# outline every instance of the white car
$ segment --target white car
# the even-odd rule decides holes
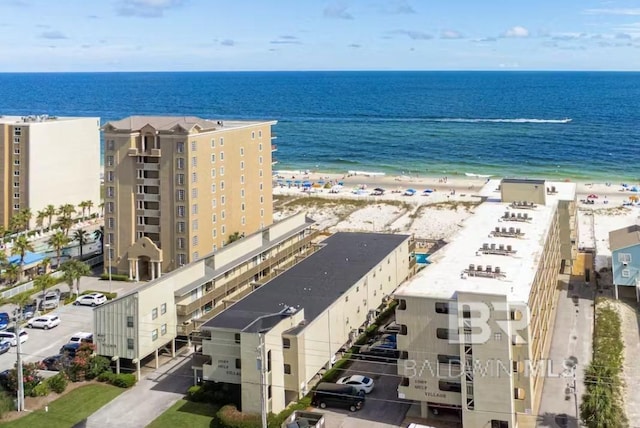
[[[58,326],[60,323],[60,318],[56,315],[45,315],[30,319],[27,323],[27,327],[32,328],[41,328],[46,330]]]
[[[342,377],[335,383],[340,384],[353,386],[359,392],[363,392],[368,395],[373,389],[374,385],[374,381],[370,378],[365,376],[359,375],[351,375],[353,376]]]
[[[89,293],[91,294],[82,295],[78,297],[74,303],[74,305],[83,305],[96,306],[106,303],[107,299],[105,295],[101,293]]]
[[[4,339],[8,341],[12,346],[17,346],[17,342],[16,335],[14,330],[8,330],[0,332],[0,340]],[[20,330],[19,335],[21,344],[27,341],[29,337],[27,331],[23,330]]]

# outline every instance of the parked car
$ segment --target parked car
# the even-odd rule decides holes
[[[41,303],[41,308],[44,310],[48,310],[55,309],[59,306],[60,300],[60,294],[61,294],[59,289],[55,289],[46,293]]]
[[[32,328],[41,328],[47,330],[55,327],[60,324],[60,318],[56,315],[45,315],[37,317],[30,319],[27,323],[27,327]]]
[[[353,386],[359,392],[363,392],[367,394],[371,393],[373,389],[374,385],[374,381],[370,378],[362,375],[353,375],[349,376],[343,377],[336,382],[337,384]]]
[[[70,359],[61,354],[57,354],[46,358],[41,361],[41,365],[47,370],[52,371],[60,371],[65,365],[65,364],[70,362]]]
[[[8,352],[11,347],[11,343],[7,340],[3,339],[4,340],[0,340],[0,355],[5,353]]]
[[[17,346],[17,338],[15,329],[11,328],[4,331],[0,332],[0,339],[4,339],[10,342],[11,346]],[[23,330],[19,330],[19,339],[21,344],[27,341],[29,337],[27,331]]]
[[[80,342],[76,342],[74,343],[68,343],[62,346],[60,349],[59,353],[65,357],[67,357],[71,359],[75,358],[77,350],[80,348],[81,344]]]
[[[74,305],[82,305],[95,306],[100,305],[106,303],[107,299],[105,295],[101,293],[94,292],[84,295],[79,296],[74,303]]]
[[[387,361],[394,360],[398,359],[399,354],[396,348],[396,344],[388,342],[382,342],[378,341],[370,345],[363,345],[360,349],[357,355],[359,358],[368,360]]]
[[[0,312],[0,331],[2,330],[6,330],[9,326],[10,322],[10,318],[8,313],[4,312]]]
[[[70,339],[68,343],[93,343],[93,334],[88,332],[78,332],[73,335]]]
[[[353,386],[347,385],[342,385],[324,382],[320,382],[316,387],[313,393],[312,400],[312,404],[324,409],[329,406],[344,407],[348,408],[352,413],[362,408],[365,401],[365,393],[359,393]]]

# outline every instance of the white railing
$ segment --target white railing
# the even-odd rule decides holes
[[[34,289],[34,280],[29,282],[25,283],[7,290],[0,293],[0,297],[3,299],[8,299],[13,297],[19,294]],[[60,278],[64,273],[60,271],[57,271],[50,274],[54,278]]]

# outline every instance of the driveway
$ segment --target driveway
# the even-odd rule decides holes
[[[73,428],[140,428],[148,425],[176,402],[184,396],[188,388],[193,385],[193,372],[191,368],[191,355],[181,355],[147,375],[133,387],[117,397],[78,425]]]
[[[366,398],[364,407],[359,411],[352,413],[347,410],[332,408],[313,410],[324,413],[326,428],[380,428],[401,426],[411,403],[410,401],[398,399],[397,390],[399,379],[397,375],[396,363],[385,363],[365,361],[355,361],[343,375],[361,374],[372,378],[375,383],[374,389]]]

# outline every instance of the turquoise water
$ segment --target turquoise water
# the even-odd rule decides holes
[[[636,181],[640,175],[636,168],[640,160],[640,73],[574,72],[232,72],[228,73],[104,73],[0,74],[0,113],[22,115],[33,114],[99,116],[104,122],[134,114],[193,115],[216,119],[274,119],[280,121],[274,130],[277,135],[276,169],[310,169],[344,173],[349,170],[452,176],[467,173],[517,176]]]

